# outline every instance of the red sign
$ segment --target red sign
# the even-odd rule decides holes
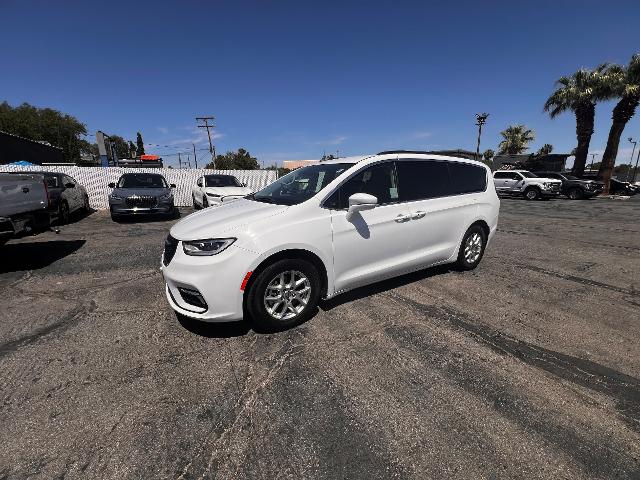
[[[158,161],[162,158],[156,155],[152,155],[148,154],[150,155],[141,155],[140,158],[141,161]]]

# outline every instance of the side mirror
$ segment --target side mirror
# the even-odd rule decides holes
[[[363,193],[357,193],[349,196],[349,208],[347,214],[347,220],[351,219],[356,212],[373,209],[378,203],[378,199],[374,196],[369,194]]]
[[[113,188],[117,187],[116,186],[114,182],[112,182],[108,184],[108,187],[113,189]]]
[[[65,188],[75,188],[75,184],[71,183],[66,183],[65,186]]]
[[[176,184],[170,184],[170,188],[176,188]]]
[[[247,187],[247,186],[246,182],[243,182],[242,185],[243,187]]]

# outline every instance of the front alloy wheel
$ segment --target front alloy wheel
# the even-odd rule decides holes
[[[539,190],[536,188],[529,188],[524,192],[525,199],[530,201],[535,200],[539,198],[540,194]]]
[[[306,260],[298,259],[284,259],[271,264],[259,273],[248,289],[246,303],[247,309],[255,323],[271,330],[280,330],[292,327],[305,321],[315,314],[319,300],[321,283],[317,268]]]

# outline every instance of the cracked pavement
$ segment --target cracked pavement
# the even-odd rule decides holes
[[[97,212],[63,227],[59,235],[51,232],[12,241],[0,250],[0,428],[0,478],[217,478],[221,479],[328,478],[571,478],[640,478],[640,200],[608,200],[528,202],[503,198],[498,234],[477,271],[461,273],[439,267],[359,289],[325,303],[314,319],[292,330],[274,334],[255,332],[248,323],[208,325],[177,318],[165,301],[159,262],[164,238],[173,220],[114,224],[106,212]]]

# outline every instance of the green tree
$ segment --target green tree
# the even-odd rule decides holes
[[[612,121],[606,146],[599,171],[599,175],[605,184],[605,193],[609,192],[609,185],[618,151],[621,136],[626,125],[633,116],[640,101],[640,54],[634,54],[627,66],[612,65],[609,69],[609,74],[607,78],[607,84],[611,97],[620,99],[612,111]]]
[[[13,107],[6,102],[0,103],[0,130],[29,139],[42,142],[61,148],[63,152],[63,159],[68,162],[77,162],[80,158],[81,148],[86,148],[82,136],[87,134],[86,127],[74,117],[49,108],[40,108],[24,103],[17,107]]]
[[[569,76],[562,76],[556,83],[556,89],[545,102],[544,109],[553,118],[566,111],[572,111],[576,119],[576,128],[577,144],[573,169],[573,173],[579,176],[583,174],[589,149],[590,142],[594,129],[595,106],[597,101],[602,100],[606,98],[605,78],[607,74],[608,66],[604,64],[593,70],[581,69]]]
[[[493,159],[495,155],[495,154],[494,150],[490,149],[486,149],[482,155],[482,156],[485,161],[491,162]]]
[[[513,125],[508,127],[500,133],[503,138],[499,145],[499,155],[510,154],[523,154],[529,147],[529,143],[535,140],[535,135],[534,131],[521,124],[517,125]]]
[[[129,146],[127,141],[123,137],[116,135],[110,135],[109,140],[111,141],[115,148],[116,153],[119,159],[129,158]]]
[[[136,156],[139,157],[145,154],[144,144],[141,133],[137,131],[136,144]]]
[[[136,147],[131,140],[130,142],[129,140],[129,156],[132,158],[136,156]]]
[[[537,155],[547,155],[553,152],[553,145],[546,143],[548,144],[545,144],[538,150]]]
[[[205,168],[213,168],[221,170],[231,170],[235,169],[240,170],[252,170],[259,169],[259,165],[257,159],[251,156],[249,152],[243,148],[239,148],[236,152],[229,151],[222,155],[217,155],[214,162],[209,163]]]
[[[330,155],[323,154],[323,155],[320,160],[321,161],[325,161],[332,160],[336,158],[333,154],[328,154]]]

